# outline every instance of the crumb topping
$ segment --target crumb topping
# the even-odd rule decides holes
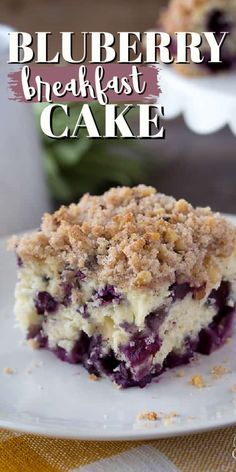
[[[178,370],[175,375],[177,378],[181,378],[184,377],[185,373],[184,370]]]
[[[78,204],[72,204],[67,207],[63,206],[53,214],[44,214],[40,230],[19,239],[13,239],[11,244],[14,248],[23,265],[32,262],[66,265],[82,270],[85,275],[103,282],[115,283],[119,286],[148,287],[156,287],[159,282],[189,281],[197,287],[205,283],[215,284],[219,276],[218,261],[231,255],[236,246],[236,229],[219,214],[215,214],[208,208],[194,208],[183,199],[177,201],[173,198],[163,195],[151,187],[140,185],[133,188],[124,187],[111,189],[103,195],[99,196],[84,195]]]
[[[137,415],[137,420],[140,421],[147,421],[154,422],[160,420],[163,425],[166,426],[173,424],[178,416],[178,414],[174,411],[165,414],[163,413],[158,413],[154,411],[144,411],[146,412],[142,412]]]
[[[28,338],[27,343],[30,347],[34,349],[38,349],[40,347],[40,343],[36,340],[38,339],[31,338],[33,339],[29,339]]]
[[[137,419],[139,420],[156,421],[159,419],[160,415],[154,411],[148,411],[146,412],[142,412],[138,414]]]
[[[163,425],[166,426],[173,424],[175,421],[177,416],[178,416],[176,412],[175,411],[165,414],[162,420]]]
[[[188,422],[189,421],[192,421],[197,418],[195,416],[191,416],[191,415],[187,417]]]
[[[229,369],[224,366],[219,364],[212,367],[211,371],[211,375],[214,380],[216,380],[222,378],[225,374],[229,373]]]
[[[13,368],[9,367],[4,367],[3,369],[3,373],[7,375],[11,375],[15,373],[15,370]]]
[[[99,379],[99,377],[95,374],[89,374],[89,380],[94,381],[100,380]]]
[[[190,383],[195,387],[201,389],[205,387],[206,387],[205,381],[204,380],[202,376],[200,375],[195,375],[191,377]]]

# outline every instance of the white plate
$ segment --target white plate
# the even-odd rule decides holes
[[[226,126],[229,126],[232,132],[236,135],[236,89],[235,87],[236,73],[226,73],[213,76],[195,77],[187,77],[180,74],[171,66],[166,65],[162,65],[160,73],[160,87],[162,92],[158,100],[165,110],[165,118],[172,119],[182,114],[188,127],[195,132],[201,134],[208,134],[216,132]],[[222,111],[219,114],[218,110]]]
[[[14,255],[5,251],[5,242],[0,241],[0,318],[1,322],[0,343],[0,377],[1,381],[0,398],[0,426],[17,430],[61,437],[106,440],[147,439],[185,434],[236,424],[236,395],[230,390],[236,383],[236,330],[232,341],[210,356],[200,356],[199,360],[184,368],[185,373],[184,377],[176,378],[176,370],[166,372],[159,381],[143,389],[133,388],[126,390],[119,390],[107,379],[92,382],[82,367],[61,362],[52,353],[42,350],[35,351],[22,343],[23,337],[18,328],[14,327],[13,304],[13,294],[16,276]],[[152,422],[138,421],[136,416],[145,410],[168,414],[174,410],[178,415],[169,425],[161,420]],[[215,364],[221,364],[226,361],[225,365],[230,371],[220,379],[212,380],[210,370]],[[198,389],[189,384],[189,379],[196,374],[201,374],[209,385],[205,388]],[[12,367],[17,371],[12,375],[7,375],[2,372],[3,367]]]

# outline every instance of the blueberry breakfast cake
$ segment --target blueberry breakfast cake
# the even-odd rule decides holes
[[[78,204],[62,207],[52,215],[45,213],[40,230],[12,241],[18,260],[18,277],[15,309],[17,320],[35,347],[47,348],[64,361],[82,364],[92,376],[108,375],[119,387],[144,386],[167,369],[189,362],[196,352],[209,354],[224,343],[231,333],[234,311],[234,281],[236,277],[236,229],[222,217],[208,208],[194,208],[183,199],[177,201],[173,198],[156,192],[154,188],[141,185],[134,188],[113,188],[101,196],[85,195]]]
[[[219,72],[236,68],[236,0],[170,0],[167,7],[163,12],[161,18],[158,22],[161,27],[173,37],[176,31],[195,32],[199,33],[206,32],[215,32],[218,43],[222,37],[221,32],[228,32],[229,34],[226,38],[222,47],[222,63],[214,63],[209,61],[209,47],[204,39],[201,48],[202,53],[204,57],[204,61],[200,64],[174,64],[181,72],[187,75],[202,75]],[[176,49],[176,45],[173,39],[172,44],[172,53],[175,57]]]

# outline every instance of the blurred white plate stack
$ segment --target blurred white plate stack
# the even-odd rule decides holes
[[[42,168],[42,155],[36,130],[31,105],[16,102],[8,99],[9,94],[8,85],[8,73],[19,68],[18,64],[13,66],[8,64],[8,33],[12,29],[4,25],[0,25],[0,140],[0,236],[7,235],[17,231],[18,232],[38,226],[43,212],[50,209],[45,180]]]
[[[218,131],[227,125],[231,129],[232,133],[236,135],[236,72],[224,73],[213,76],[193,77],[186,77],[176,72],[173,67],[165,66],[162,65],[160,75],[160,85],[162,92],[160,96],[160,103],[164,106],[166,119],[174,119],[183,114],[186,125],[194,132],[200,134],[210,134]]]

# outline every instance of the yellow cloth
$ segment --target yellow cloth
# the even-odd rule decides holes
[[[73,470],[80,471],[115,471],[126,472],[125,461],[140,460],[143,465],[140,469],[136,466],[136,470],[155,470],[159,472],[165,471],[196,472],[236,472],[236,426],[225,429],[221,429],[210,432],[192,435],[151,441],[125,442],[90,442],[75,440],[64,440],[0,430],[0,472],[68,472]],[[160,455],[160,461],[167,461],[166,467],[159,461],[158,454]],[[147,469],[143,466],[147,463]],[[129,465],[128,471],[132,470]],[[150,469],[148,464],[150,459]]]

